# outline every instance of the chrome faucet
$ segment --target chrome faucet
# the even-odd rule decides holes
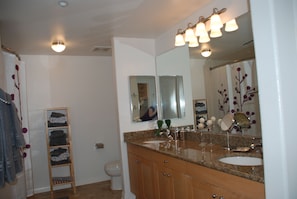
[[[251,143],[250,147],[253,151],[256,147],[258,147],[262,148],[262,142],[261,138],[257,138],[253,137],[252,139],[252,143]],[[257,143],[253,143],[256,141],[254,140],[259,140],[259,142]]]

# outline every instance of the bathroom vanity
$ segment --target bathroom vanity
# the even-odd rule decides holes
[[[150,138],[139,138],[135,139],[126,139],[127,144],[129,167],[131,191],[135,194],[137,198],[165,199],[180,198],[190,199],[201,198],[237,199],[241,198],[248,199],[265,199],[264,189],[263,170],[263,165],[253,166],[241,166],[223,163],[219,161],[220,158],[240,155],[241,156],[259,156],[262,154],[251,152],[242,154],[241,153],[226,151],[222,146],[216,145],[201,145],[197,142],[188,140],[184,141],[178,141],[158,140]]]

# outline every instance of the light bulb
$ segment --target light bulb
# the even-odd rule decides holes
[[[189,47],[198,47],[199,45],[197,38],[198,37],[193,37],[189,42]]]
[[[206,31],[207,33],[205,25],[203,22],[199,22],[196,26],[196,30],[195,34],[196,36],[200,36],[204,34],[205,34]]]
[[[215,38],[223,36],[222,35],[221,29],[212,29],[210,35],[211,38]]]
[[[179,33],[179,34],[176,35],[175,40],[175,46],[181,46],[185,45],[185,43],[183,35]]]
[[[227,22],[226,22],[225,26],[225,30],[226,32],[230,32],[234,31],[238,29],[238,27],[237,23],[235,19],[233,19],[231,20]]]
[[[211,16],[210,27],[212,29],[219,29],[223,27],[223,26],[220,16],[218,14],[214,14]]]
[[[189,42],[195,37],[196,37],[192,28],[188,28],[185,33],[185,42]]]

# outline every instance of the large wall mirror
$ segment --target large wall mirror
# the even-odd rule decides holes
[[[131,76],[129,77],[130,85],[130,96],[132,121],[135,122],[142,122],[147,121],[154,120],[158,119],[157,107],[156,88],[155,77],[153,76]]]
[[[208,117],[214,116],[218,119],[224,117],[223,112],[219,110],[218,100],[220,96],[218,91],[221,89],[226,89],[228,97],[234,97],[234,92],[236,81],[237,69],[240,65],[242,75],[249,74],[242,86],[250,86],[255,89],[253,92],[253,99],[244,106],[248,106],[241,111],[246,112],[253,112],[253,118],[250,120],[256,120],[256,124],[251,127],[247,132],[245,128],[243,135],[261,136],[261,126],[259,106],[258,98],[257,79],[255,60],[253,41],[253,37],[250,13],[247,13],[237,18],[239,29],[234,32],[226,32],[222,29],[223,35],[219,38],[212,38],[210,42],[203,44],[195,48],[188,48],[190,61],[189,61],[191,77],[192,96],[192,100],[201,99],[205,99],[207,102]],[[209,58],[202,57],[200,52],[206,48],[212,49],[212,54]],[[168,71],[170,74],[174,73],[175,68],[171,67]],[[230,109],[234,108],[231,103]],[[157,62],[157,72],[159,66]],[[178,49],[179,47],[172,50]],[[234,100],[231,99],[230,102]]]
[[[190,115],[185,113],[189,111],[187,104],[191,103],[191,84],[189,66],[189,52],[188,47],[183,47],[179,48],[175,48],[160,55],[156,57],[156,69],[158,78],[159,97],[159,108],[160,112],[159,119],[174,119],[175,124],[184,122],[189,125],[191,120]]]
[[[184,94],[183,77],[181,76],[159,76],[159,80],[161,104],[163,118],[166,119],[181,118],[185,116],[185,103]]]

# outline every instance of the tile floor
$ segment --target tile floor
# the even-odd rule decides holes
[[[30,199],[121,199],[122,191],[114,191],[110,189],[110,181],[105,181],[103,182],[95,183],[76,187],[76,194],[72,193],[72,189],[68,189],[58,190],[54,192],[53,196],[52,197],[50,192],[35,194],[34,196],[27,198]]]

